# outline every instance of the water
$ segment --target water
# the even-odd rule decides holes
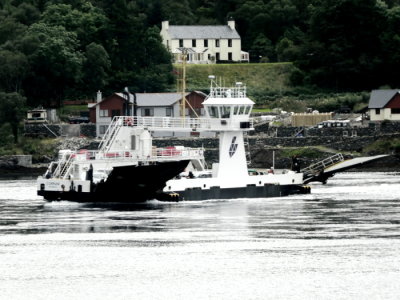
[[[342,173],[329,180],[327,185],[314,185],[311,195],[298,195],[285,198],[222,200],[199,202],[163,203],[156,201],[140,205],[93,205],[64,202],[47,203],[35,195],[35,180],[0,180],[0,299],[317,299],[398,299],[400,291],[400,177],[398,173]]]

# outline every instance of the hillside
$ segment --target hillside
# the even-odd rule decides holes
[[[249,97],[257,103],[257,106],[270,108],[279,107],[285,110],[297,112],[304,112],[307,107],[311,107],[322,112],[334,111],[342,106],[346,106],[356,110],[367,104],[370,92],[342,93],[327,91],[320,89],[295,86],[291,85],[290,78],[295,69],[293,63],[268,63],[244,64],[221,64],[199,65],[187,65],[186,69],[187,79],[187,90],[199,90],[207,92],[210,84],[208,77],[210,75],[215,75],[217,79],[222,81],[222,86],[230,86],[235,84],[235,82],[241,82],[247,86],[247,92]],[[174,67],[176,74],[181,74],[182,70],[182,65],[175,64]]]
[[[258,90],[269,91],[275,93],[279,93],[283,90],[290,90],[289,76],[293,72],[294,68],[291,63],[266,63],[252,64],[245,63],[241,64],[218,64],[196,65],[187,65],[186,69],[187,75],[187,88],[190,90],[207,90],[209,87],[208,75],[214,75],[226,85],[232,85],[236,82],[243,82],[248,88],[250,93]],[[180,65],[174,65],[175,69],[181,70],[182,66]]]

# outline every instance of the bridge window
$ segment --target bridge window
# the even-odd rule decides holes
[[[251,107],[249,104],[248,106],[246,106],[245,110],[245,114],[248,115],[250,113]]]
[[[230,106],[222,106],[221,109],[221,118],[229,118],[230,116],[230,108],[231,110]]]

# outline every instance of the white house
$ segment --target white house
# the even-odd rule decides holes
[[[235,21],[230,19],[226,25],[170,25],[168,21],[162,21],[162,28],[160,33],[164,44],[169,50],[173,54],[175,62],[182,62],[182,53],[186,51],[187,57],[187,63],[214,63],[218,61],[229,61],[240,62],[242,61],[249,62],[249,54],[241,50],[241,39],[235,28]]]
[[[371,93],[368,107],[371,121],[380,121],[387,120],[396,121],[400,121],[400,90],[373,90]]]

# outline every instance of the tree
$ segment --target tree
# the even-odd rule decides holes
[[[0,92],[0,123],[9,123],[11,127],[14,138],[14,142],[18,144],[18,130],[19,124],[24,116],[25,110],[26,98],[22,96],[18,93],[8,93]]]
[[[92,43],[86,46],[85,57],[83,72],[84,73],[83,82],[84,84],[82,92],[86,95],[93,94],[93,92],[97,90],[102,89],[107,85],[108,81],[108,73],[111,66],[111,62],[109,56],[107,52],[103,46],[95,43]]]
[[[23,81],[27,75],[29,69],[29,65],[27,57],[23,53],[16,51],[13,52],[8,50],[0,50],[0,88],[7,92],[20,92],[21,86]]]
[[[27,78],[25,82],[25,91],[27,96],[30,97],[34,104],[50,105],[52,103],[58,103],[67,95],[73,93],[75,86],[82,79],[82,66],[84,58],[83,54],[78,50],[79,44],[75,33],[67,32],[62,26],[52,26],[42,23],[36,23],[31,26],[27,33],[25,39],[32,43],[28,46],[33,52],[28,55],[33,74]]]
[[[84,49],[89,44],[93,42],[100,43],[102,38],[104,35],[108,22],[107,18],[102,10],[94,6],[89,1],[79,1],[80,5],[75,8],[71,5],[67,4],[55,4],[47,6],[46,10],[44,11],[41,22],[45,23],[51,26],[63,26],[67,31],[75,33],[80,43],[81,48]]]
[[[143,51],[144,55],[139,64],[139,72],[140,76],[137,78],[138,90],[153,92],[164,90],[173,83],[173,80],[171,60],[172,59],[170,54],[162,43],[158,28],[155,26],[146,31],[143,42]]]
[[[275,52],[271,42],[267,37],[266,37],[261,32],[254,41],[250,49],[251,59],[251,61],[269,61],[274,60],[275,56]]]
[[[381,85],[382,76],[379,72],[382,67],[381,52],[382,48],[379,37],[383,30],[385,17],[384,12],[375,0],[329,0],[320,2],[319,7],[314,7],[310,23],[310,29],[302,47],[301,58],[296,62],[299,67],[308,74],[310,81],[324,87],[333,87],[337,89],[363,89]]]

